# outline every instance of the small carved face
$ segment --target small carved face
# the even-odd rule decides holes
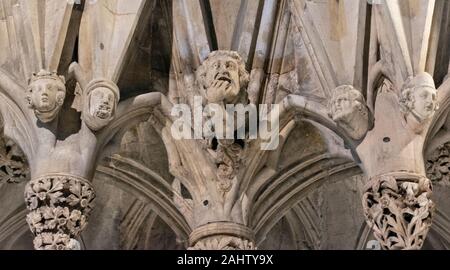
[[[30,89],[29,100],[31,107],[37,111],[44,113],[53,111],[57,111],[58,107],[62,106],[65,96],[65,92],[61,90],[55,80],[51,79],[41,79],[34,82],[30,85]]]
[[[209,102],[219,102],[223,101],[227,103],[232,103],[240,91],[239,65],[238,65],[237,61],[230,57],[222,56],[217,58],[209,65],[206,75],[206,82],[210,85],[207,89],[207,97]]]
[[[423,87],[417,87],[413,92],[413,99],[414,101],[412,111],[420,120],[424,120],[428,119],[432,117],[436,109],[436,90],[431,87],[425,86]]]
[[[331,114],[334,121],[338,121],[347,119],[351,114],[357,110],[358,110],[358,106],[357,101],[351,99],[350,95],[345,93],[339,95],[335,97],[331,104]]]
[[[112,117],[115,105],[115,98],[114,93],[109,89],[104,87],[100,87],[93,90],[90,95],[90,102],[89,113],[94,117],[98,118],[102,120],[106,120]]]
[[[363,138],[368,130],[369,124],[369,111],[365,104],[364,98],[359,91],[348,85],[345,85],[338,87],[334,90],[332,98],[330,102],[329,115],[337,125],[343,128],[352,139],[359,140]]]

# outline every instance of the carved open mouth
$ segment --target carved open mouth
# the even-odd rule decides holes
[[[219,76],[217,79],[217,80],[222,81],[229,82],[227,83],[231,84],[231,79],[229,77],[225,76]]]

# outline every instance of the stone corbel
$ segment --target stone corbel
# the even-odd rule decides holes
[[[416,250],[421,248],[431,225],[434,208],[434,204],[430,199],[432,192],[431,181],[422,175],[402,172],[398,173],[390,173],[371,178],[366,186],[362,201],[364,212],[368,225],[373,229],[374,235],[381,245],[383,249],[392,250],[398,249],[407,250]]]
[[[66,93],[65,79],[63,76],[59,76],[54,72],[42,70],[33,74],[30,80],[27,92],[27,99],[29,104],[29,108],[34,110],[36,117],[43,123],[48,123],[56,119],[65,99]]]
[[[39,177],[32,180],[28,183],[25,189],[25,199],[29,213],[26,220],[32,232],[35,236],[34,241],[34,247],[38,250],[77,250],[81,249],[80,244],[77,239],[86,226],[89,215],[93,207],[93,202],[95,197],[95,193],[93,187],[90,182],[83,178],[67,174],[52,174]]]
[[[192,232],[189,239],[190,245],[190,250],[256,250],[253,231],[247,227],[239,224],[228,222],[216,222],[205,225],[199,227]]]
[[[332,97],[329,106],[329,117],[353,139],[359,141],[363,139],[368,131],[370,126],[369,110],[367,106],[364,98],[360,91],[356,90],[352,85],[342,85],[333,90]]]

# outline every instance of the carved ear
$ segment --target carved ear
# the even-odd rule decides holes
[[[440,109],[440,103],[438,102],[436,102],[435,107],[435,111],[436,111]]]
[[[27,95],[26,98],[25,98],[28,104],[28,107],[31,108],[33,107],[32,100],[30,95]]]

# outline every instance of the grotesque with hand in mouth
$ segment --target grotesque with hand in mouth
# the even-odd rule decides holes
[[[202,89],[207,99],[208,103],[223,103],[224,105],[229,104],[247,103],[247,94],[246,90],[249,82],[249,75],[245,68],[245,63],[236,51],[216,51],[211,53],[199,68],[197,72],[197,78]]]

